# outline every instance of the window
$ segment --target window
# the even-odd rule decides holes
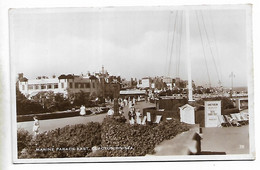
[[[64,83],[61,83],[61,88],[64,88]]]
[[[54,84],[54,89],[57,89],[58,88],[58,84]]]
[[[90,83],[85,83],[85,88],[90,88]]]
[[[46,86],[45,85],[41,85],[41,89],[46,89]]]
[[[39,89],[39,85],[35,85],[35,89]]]
[[[33,85],[29,85],[28,87],[30,91],[31,90],[33,89]]]
[[[80,84],[76,83],[75,84],[75,88],[78,88],[78,85]]]
[[[84,83],[81,83],[80,87],[83,88],[84,88]]]
[[[70,88],[73,88],[73,84],[74,83],[70,82]]]
[[[48,84],[47,87],[48,89],[52,89],[52,85],[50,84]]]

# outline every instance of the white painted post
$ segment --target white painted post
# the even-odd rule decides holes
[[[188,99],[189,101],[193,101],[192,94],[192,86],[191,71],[191,66],[190,51],[190,31],[189,16],[189,10],[186,10],[186,44],[187,60],[188,76]]]

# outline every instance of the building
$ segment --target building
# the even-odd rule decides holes
[[[162,77],[162,82],[165,83],[168,89],[172,90],[173,86],[173,79],[169,77]]]
[[[152,79],[149,77],[144,77],[146,78],[142,78],[141,81],[137,86],[139,88],[143,89],[147,88],[151,88],[152,84]]]
[[[98,79],[94,76],[80,76],[74,75],[68,74],[70,75],[62,75],[58,77],[51,78],[45,77],[39,77],[36,79],[28,79],[20,75],[19,74],[18,87],[20,91],[20,92],[30,99],[34,96],[40,92],[45,92],[52,91],[55,93],[61,93],[66,97],[68,97],[68,95],[74,95],[81,92],[82,91],[91,95],[95,96],[99,95],[100,91],[100,84]]]

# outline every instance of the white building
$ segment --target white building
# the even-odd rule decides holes
[[[94,76],[85,77],[81,76],[67,75],[62,75],[57,78],[44,78],[32,79],[28,80],[27,78],[21,78],[18,82],[19,89],[21,93],[25,95],[29,99],[40,92],[43,92],[52,91],[55,93],[61,93],[65,95],[63,96],[68,96],[68,94],[76,94],[82,91],[91,95],[98,95],[100,91],[100,87],[99,80]]]
[[[137,87],[140,88],[144,89],[145,88],[151,88],[152,82],[151,78],[147,77],[146,78],[142,78],[141,81],[142,82],[138,84]]]
[[[167,87],[172,90],[173,86],[173,79],[169,77],[162,77],[163,84],[164,83],[166,83]]]

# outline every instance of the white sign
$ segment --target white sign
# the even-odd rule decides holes
[[[205,127],[217,127],[221,124],[220,123],[218,119],[218,115],[221,115],[221,101],[205,101],[204,106],[205,104]]]

